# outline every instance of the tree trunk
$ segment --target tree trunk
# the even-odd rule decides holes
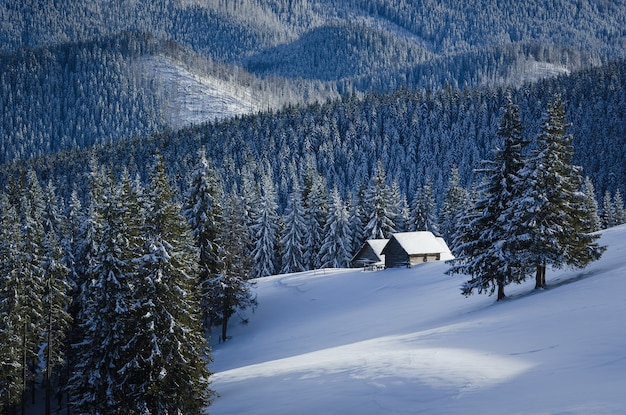
[[[536,282],[535,289],[537,289],[545,287],[546,283],[546,266],[545,262],[536,266]]]
[[[221,339],[224,343],[225,342],[227,338],[227,330],[228,322],[230,315],[230,308],[229,304],[230,302],[228,296],[228,289],[225,297],[223,301],[222,322],[222,330]]]
[[[498,282],[498,288],[497,301],[499,301],[505,298],[506,298],[506,296],[504,292],[504,285],[500,282]]]

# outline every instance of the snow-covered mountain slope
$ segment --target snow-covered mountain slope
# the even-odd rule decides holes
[[[489,296],[462,297],[459,287],[464,278],[445,276],[446,263],[429,263],[411,268],[369,272],[358,270],[328,270],[264,278],[257,281],[259,307],[244,326],[238,316],[232,320],[231,341],[213,345],[213,388],[221,395],[208,410],[212,414],[418,414],[620,414],[626,412],[623,392],[626,388],[626,336],[624,322],[626,311],[626,225],[604,231],[601,243],[609,246],[602,259],[583,270],[550,270],[547,290],[535,291],[531,282],[507,288],[508,299],[500,302]]]
[[[166,111],[168,124],[174,128],[179,128],[189,125],[255,112],[262,109],[263,105],[260,98],[249,89],[233,81],[227,81],[214,77],[202,76],[192,73],[183,66],[163,56],[156,56],[147,59],[146,67],[151,70],[164,87],[164,96],[166,103]]]

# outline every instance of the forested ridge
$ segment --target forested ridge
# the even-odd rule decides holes
[[[0,9],[0,24],[2,118],[0,122],[4,160],[23,159],[77,146],[82,147],[134,135],[141,136],[173,126],[168,120],[167,86],[144,63],[144,58],[160,54],[184,64],[196,76],[230,77],[243,89],[253,85],[265,102],[261,108],[277,109],[287,105],[368,92],[388,93],[398,88],[418,89],[465,88],[505,85],[519,86],[528,81],[606,63],[624,56],[626,9],[621,2],[605,3],[564,0],[557,3],[530,2],[494,4],[488,1],[460,5],[455,2],[355,1],[329,1],[243,0],[232,2],[159,1],[145,4],[129,1],[80,3],[63,0],[54,2],[3,3]]]
[[[539,130],[542,107],[558,92],[564,99],[575,150],[574,160],[593,181],[599,198],[605,191],[624,193],[626,133],[625,93],[626,66],[624,60],[527,85],[519,89],[489,88],[470,90],[414,91],[402,89],[386,94],[370,94],[360,98],[354,95],[322,104],[292,106],[279,111],[246,116],[192,127],[178,131],[158,133],[151,137],[129,138],[83,150],[67,151],[27,163],[7,163],[2,167],[4,182],[25,166],[32,165],[43,177],[53,179],[62,194],[69,194],[75,186],[84,189],[85,160],[92,151],[104,164],[110,164],[118,171],[125,165],[145,177],[144,159],[159,151],[166,161],[168,170],[183,188],[197,149],[204,144],[210,164],[221,173],[228,188],[240,183],[243,176],[257,177],[268,168],[276,186],[280,209],[285,208],[287,196],[294,182],[299,181],[311,162],[328,183],[329,189],[336,185],[343,198],[353,194],[371,179],[379,159],[390,179],[397,181],[400,190],[410,199],[428,178],[432,181],[437,201],[441,202],[451,167],[457,165],[463,186],[469,187],[474,179],[473,169],[494,148],[500,109],[509,91],[519,105],[527,136],[532,137]]]

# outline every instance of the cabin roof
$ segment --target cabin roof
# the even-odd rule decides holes
[[[416,232],[412,232],[394,233],[392,236],[408,255],[413,255],[450,252],[442,238],[439,242],[436,237],[429,231],[420,231]],[[445,246],[445,249],[442,245],[442,241]],[[384,254],[385,250],[383,249],[382,253]]]
[[[382,254],[382,252],[384,248],[387,244],[389,240],[390,239],[373,239],[365,241],[370,245],[370,246],[377,256],[380,258]]]

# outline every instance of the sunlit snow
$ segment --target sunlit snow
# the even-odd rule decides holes
[[[547,290],[534,291],[533,280],[519,286],[507,286],[507,299],[500,303],[487,296],[462,297],[459,288],[464,278],[445,276],[446,263],[426,263],[407,269],[391,269],[383,271],[329,270],[270,277],[257,280],[258,310],[232,319],[228,343],[213,343],[212,388],[221,395],[207,411],[212,414],[418,414],[626,414],[626,335],[624,321],[626,314],[626,226],[605,230],[601,243],[609,246],[602,259],[583,270],[550,270]]]

